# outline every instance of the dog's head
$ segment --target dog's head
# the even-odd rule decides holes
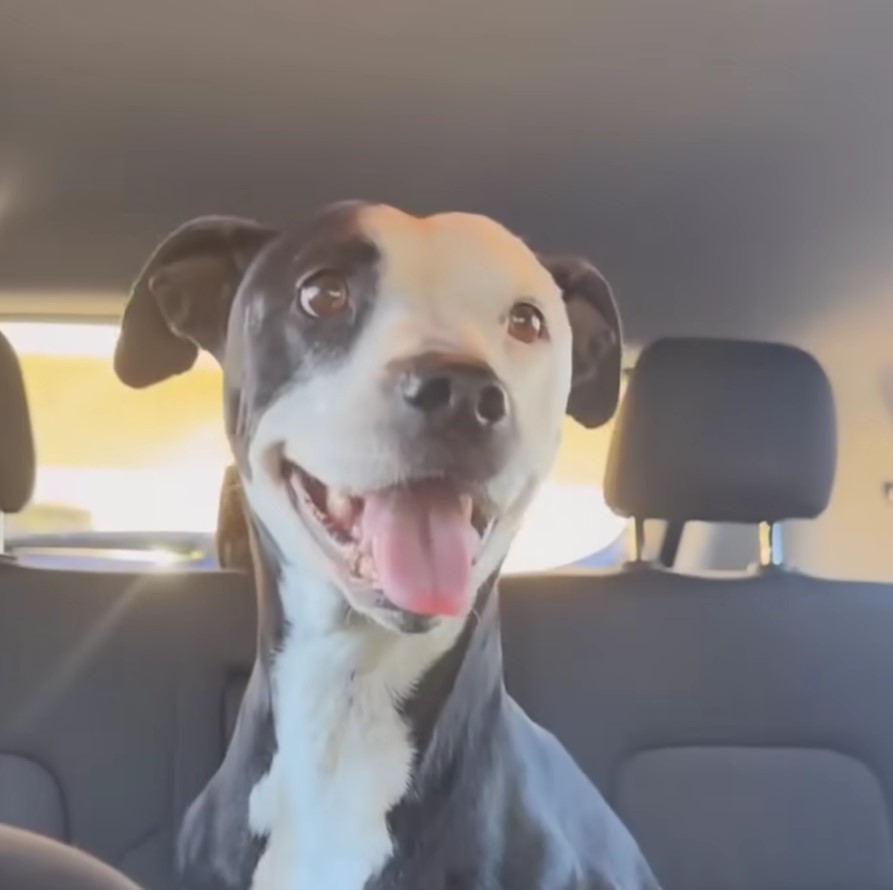
[[[617,404],[620,374],[620,329],[610,289],[597,271],[580,258],[539,256],[493,220],[461,213],[417,218],[386,206],[351,203],[331,206],[302,226],[280,232],[237,218],[205,217],[183,225],[162,242],[140,274],[125,313],[115,360],[122,381],[141,388],[190,369],[201,348],[213,354],[223,367],[226,427],[251,510],[277,547],[282,562],[330,583],[313,586],[326,601],[307,605],[329,621],[357,612],[387,627],[406,629],[428,626],[439,616],[464,615],[473,607],[473,593],[499,568],[530,499],[554,462],[565,412],[591,428],[609,419]]]

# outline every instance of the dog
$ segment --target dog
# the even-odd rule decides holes
[[[280,230],[232,217],[203,217],[182,225],[158,246],[140,273],[125,309],[114,361],[117,374],[128,385],[143,388],[190,369],[202,348],[222,366],[225,423],[249,512],[259,606],[258,655],[223,765],[186,813],[178,845],[180,870],[188,890],[566,890],[655,890],[658,884],[631,835],[557,740],[529,719],[503,688],[496,577],[528,505],[554,463],[565,413],[592,428],[612,417],[619,393],[621,330],[612,294],[603,277],[583,258],[541,256],[490,218],[456,212],[420,218],[381,204],[350,202],[331,205],[296,226]]]

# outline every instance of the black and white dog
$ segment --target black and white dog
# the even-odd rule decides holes
[[[238,218],[201,218],[176,229],[156,250],[138,278],[123,319],[115,366],[123,382],[141,388],[190,369],[201,347],[216,356],[223,368],[226,426],[250,510],[259,601],[259,652],[225,763],[186,815],[179,851],[186,887],[212,890],[553,890],[657,887],[632,837],[557,741],[525,716],[503,688],[495,578],[528,504],[553,463],[566,411],[590,427],[607,421],[617,405],[621,332],[613,300],[604,279],[582,259],[539,257],[501,226],[484,217],[456,213],[417,218],[384,205],[335,204],[296,228],[278,232]]]

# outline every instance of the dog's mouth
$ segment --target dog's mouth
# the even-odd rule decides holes
[[[420,479],[360,494],[333,489],[289,460],[282,460],[282,475],[293,508],[316,540],[341,571],[350,587],[379,592],[390,606],[415,615],[434,616],[461,615],[470,605],[473,565],[494,523],[493,511],[485,497],[466,486],[444,478]]]

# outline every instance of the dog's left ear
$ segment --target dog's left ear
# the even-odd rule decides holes
[[[587,260],[574,256],[541,256],[539,261],[549,270],[562,292],[573,335],[572,360],[572,383],[566,412],[584,426],[591,429],[603,425],[613,416],[619,400],[622,353],[622,334],[619,316],[610,287],[604,277]]]
[[[249,220],[232,217],[206,216],[183,224],[164,239],[147,261],[134,284],[124,314],[114,359],[116,375],[128,386],[142,388],[189,370],[196,361],[200,348],[221,360],[232,302],[248,266],[260,250],[276,236],[276,231]]]

